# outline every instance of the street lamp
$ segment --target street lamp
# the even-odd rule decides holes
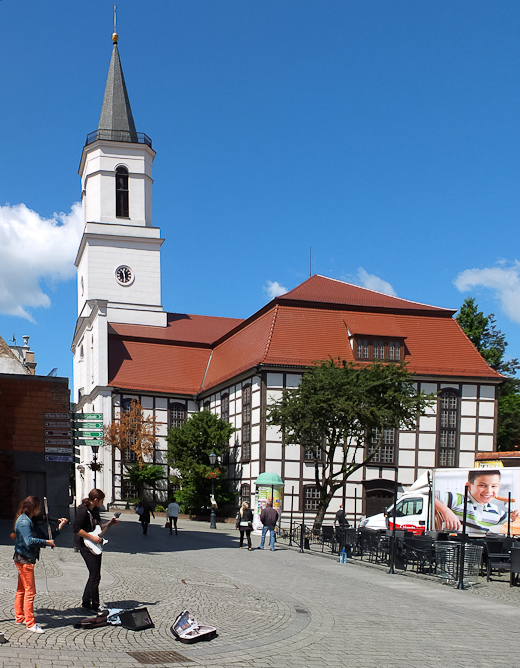
[[[212,501],[210,515],[210,529],[217,529],[216,522],[216,516],[214,504],[214,482],[215,478],[212,476]],[[213,469],[217,460],[217,456],[213,450],[209,457],[210,465]]]
[[[99,450],[99,446],[95,445],[91,446],[93,454],[93,461],[91,464],[91,470],[93,470],[94,474],[94,488],[96,488],[96,472],[101,469],[100,468],[97,461],[97,457]]]

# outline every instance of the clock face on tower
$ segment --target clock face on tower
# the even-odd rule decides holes
[[[130,267],[126,265],[121,265],[116,269],[115,273],[116,279],[119,284],[123,286],[128,286],[132,284],[134,280],[134,274]]]

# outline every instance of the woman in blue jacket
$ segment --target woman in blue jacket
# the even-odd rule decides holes
[[[48,540],[32,519],[40,513],[41,505],[40,500],[34,496],[28,496],[21,504],[17,515],[15,519],[14,532],[11,536],[15,541],[14,561],[19,573],[17,590],[15,600],[15,620],[17,624],[26,624],[28,630],[37,633],[43,633],[43,629],[35,623],[33,607],[36,591],[35,587],[34,566],[39,557],[40,549],[48,546],[55,547],[54,540]],[[67,520],[63,518],[59,520],[59,527],[53,531],[53,537],[57,536]]]

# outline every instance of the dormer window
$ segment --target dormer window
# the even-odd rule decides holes
[[[116,178],[116,217],[129,218],[129,202],[128,179],[128,170],[124,167],[118,167],[115,174]]]
[[[404,341],[398,340],[359,338],[356,337],[354,348],[357,353],[356,359],[361,360],[382,360],[401,361],[404,350]]]

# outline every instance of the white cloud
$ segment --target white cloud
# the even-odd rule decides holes
[[[520,262],[516,260],[508,267],[506,262],[500,263],[501,266],[479,269],[468,269],[460,273],[453,282],[459,291],[464,292],[477,287],[483,287],[493,290],[495,298],[500,302],[502,310],[512,321],[520,323]]]
[[[34,321],[27,308],[48,307],[52,301],[39,284],[44,281],[51,286],[53,282],[71,280],[75,275],[74,261],[82,234],[81,204],[74,203],[69,214],[59,213],[48,219],[42,218],[39,214],[27,208],[24,204],[0,206],[0,314],[17,316]]]
[[[283,286],[276,281],[273,282],[268,280],[266,285],[263,288],[266,293],[270,299],[274,299],[275,297],[280,296],[288,292],[287,288]]]
[[[386,294],[393,296],[398,296],[391,284],[377,276],[369,273],[361,267],[358,270],[358,279],[363,287]]]

